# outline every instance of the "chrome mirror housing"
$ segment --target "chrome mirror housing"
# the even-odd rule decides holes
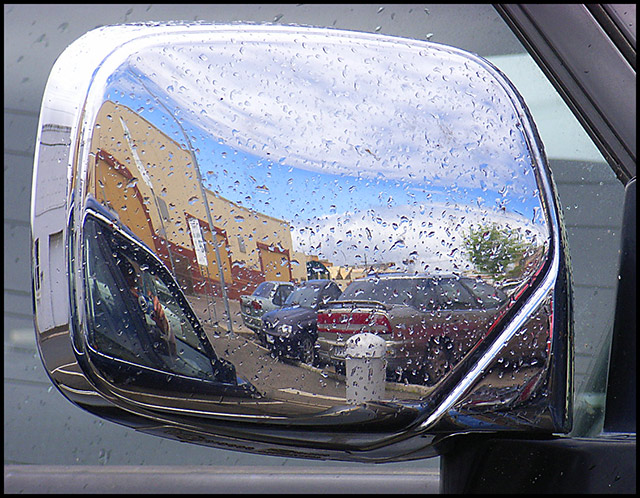
[[[568,432],[571,426],[572,330],[570,271],[558,202],[540,139],[522,98],[500,71],[476,55],[435,43],[330,29],[255,25],[157,24],[112,26],[93,30],[70,46],[56,62],[45,90],[37,139],[32,200],[33,291],[37,340],[43,363],[54,384],[70,401],[102,417],[150,433],[199,444],[276,455],[359,461],[389,461],[434,456],[447,436],[472,431]]]

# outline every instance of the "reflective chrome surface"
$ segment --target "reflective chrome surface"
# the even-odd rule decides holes
[[[85,35],[65,52],[52,72],[42,108],[32,208],[34,291],[39,348],[51,379],[70,400],[107,418],[168,437],[251,451],[325,458],[380,461],[436,454],[432,444],[447,434],[471,430],[567,431],[570,426],[571,317],[568,266],[553,186],[534,125],[512,85],[486,61],[451,47],[412,40],[315,28],[235,25],[162,25],[105,27]]]

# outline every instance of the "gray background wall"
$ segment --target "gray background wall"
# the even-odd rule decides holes
[[[4,5],[4,401],[4,463],[71,464],[137,464],[243,466],[322,466],[336,463],[259,456],[188,445],[141,434],[98,419],[71,405],[52,387],[42,367],[35,345],[30,292],[30,252],[29,215],[33,156],[40,102],[48,74],[55,60],[67,45],[90,29],[100,25],[149,20],[260,21],[307,24],[378,32],[448,43],[497,60],[524,50],[489,5],[292,5],[221,5],[60,5]],[[577,365],[578,380],[582,380],[596,349],[601,345],[613,316],[623,188],[600,157],[586,145],[587,153],[564,151],[569,143],[555,145],[553,127],[563,122],[577,128],[553,91],[547,88],[521,90],[539,125],[547,149],[565,215],[574,270]],[[419,462],[388,465],[386,469],[414,468],[437,469],[438,458]],[[527,86],[516,81],[521,73],[511,70],[516,86]],[[344,468],[364,468],[362,464],[339,464]],[[585,139],[580,137],[574,147],[578,150]]]

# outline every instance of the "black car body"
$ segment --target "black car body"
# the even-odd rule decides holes
[[[282,308],[266,313],[262,318],[264,336],[269,347],[276,355],[302,359],[305,363],[314,364],[316,357],[315,345],[317,338],[317,312],[322,305],[334,300],[340,296],[341,290],[335,282],[328,280],[311,280],[304,283],[290,295]]]

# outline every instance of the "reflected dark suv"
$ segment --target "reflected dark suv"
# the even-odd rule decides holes
[[[269,348],[279,356],[298,358],[308,364],[316,363],[317,315],[319,308],[334,300],[340,296],[341,290],[335,282],[328,280],[310,280],[302,284],[291,293],[281,309],[266,313],[262,318],[263,324],[263,333]]]
[[[294,285],[290,282],[270,281],[266,281],[259,284],[251,295],[245,295],[240,297],[241,315],[244,325],[254,331],[262,343],[264,343],[264,335],[262,332],[262,316],[268,312],[280,308],[285,302],[294,289]]]
[[[388,375],[392,378],[409,378],[413,381],[430,385],[436,382],[489,331],[507,305],[508,299],[502,290],[479,279],[451,275],[435,276],[421,276],[398,274],[384,274],[357,280],[351,283],[337,301],[332,302],[318,313],[318,339],[320,359],[335,365],[338,371],[344,370],[346,340],[354,334],[366,332],[377,334],[386,340],[386,358]]]

